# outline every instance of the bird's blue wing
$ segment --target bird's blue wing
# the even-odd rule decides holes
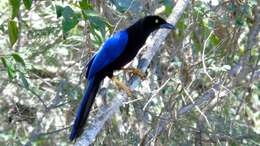
[[[86,66],[87,70],[86,71],[85,77],[88,78],[89,71],[92,64],[95,58],[96,54],[94,54],[94,55],[90,60]]]
[[[89,67],[90,67],[89,69],[87,78],[89,79],[95,76],[95,74],[111,63],[122,54],[122,53],[126,47],[128,39],[128,35],[127,31],[120,31],[115,34],[106,41],[105,42],[101,48],[95,55],[94,59],[92,63]]]

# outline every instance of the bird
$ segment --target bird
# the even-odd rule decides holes
[[[113,80],[116,84],[127,92],[128,96],[131,96],[131,92],[129,88],[125,84],[121,82],[113,76],[113,71],[121,69],[132,60],[136,56],[138,52],[145,43],[147,38],[152,32],[161,28],[169,29],[173,29],[176,27],[157,15],[150,15],[142,18],[137,21],[132,25],[127,28],[123,29],[119,31],[114,34],[104,42],[100,49],[96,52],[87,64],[86,75],[87,82],[84,93],[77,111],[76,115],[69,138],[71,141],[75,140],[83,133],[85,124],[89,115],[92,106],[100,85],[102,81],[106,76]],[[142,75],[142,72],[136,69],[129,69],[138,75]]]

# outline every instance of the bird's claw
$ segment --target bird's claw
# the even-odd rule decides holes
[[[138,76],[142,79],[140,80],[144,80],[146,77],[146,75],[140,70],[136,68],[124,68],[123,70],[130,72],[134,75]]]
[[[132,96],[133,95],[131,89],[126,85],[125,84],[114,77],[112,77],[112,80],[115,82],[119,89],[120,89],[124,90],[127,94],[128,96]]]

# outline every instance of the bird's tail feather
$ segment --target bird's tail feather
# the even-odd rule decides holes
[[[75,139],[81,135],[84,129],[84,126],[88,117],[90,111],[94,101],[96,95],[100,85],[100,83],[102,80],[102,78],[95,77],[91,79],[88,82],[87,89],[86,87],[85,92],[80,104],[80,105],[77,112],[76,118],[73,125],[72,130],[70,137],[70,139],[71,141]]]

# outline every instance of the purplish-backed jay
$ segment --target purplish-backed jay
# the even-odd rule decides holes
[[[114,79],[113,75],[113,71],[122,69],[122,67],[131,61],[137,54],[140,49],[144,44],[149,35],[154,31],[160,28],[172,29],[175,27],[167,22],[159,16],[146,16],[127,28],[120,31],[116,33],[106,40],[103,45],[99,50],[92,58],[89,62],[87,66],[87,70],[86,74],[87,82],[86,88],[84,92],[84,95],[78,109],[74,123],[71,131],[70,140],[73,140],[80,136],[83,131],[84,127],[98,90],[101,82],[106,76],[112,79]],[[118,80],[115,82],[119,84]],[[127,88],[124,85],[123,88]]]

